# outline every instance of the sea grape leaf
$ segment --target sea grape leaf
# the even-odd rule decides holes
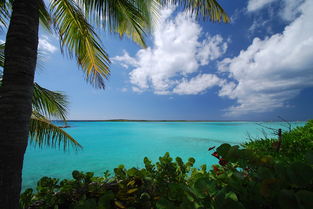
[[[127,171],[127,175],[133,177],[131,176],[136,176],[138,173],[139,172],[138,169],[134,168],[132,168]]]
[[[231,199],[235,201],[238,201],[237,195],[233,192],[229,192],[225,194],[225,198],[227,198]]]
[[[210,189],[210,185],[211,181],[210,181],[209,177],[201,177],[199,178],[198,178],[194,184],[194,187],[197,192],[203,197],[208,196],[209,194]]]
[[[217,148],[216,152],[217,150],[218,154],[224,157],[230,149],[231,147],[231,145],[225,143],[221,145]]]

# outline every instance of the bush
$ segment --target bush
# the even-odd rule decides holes
[[[282,143],[279,152],[276,151],[277,139],[260,139],[256,140],[243,144],[243,147],[254,151],[264,155],[270,155],[277,160],[288,163],[296,161],[301,161],[305,159],[306,155],[309,151],[313,150],[313,120],[308,121],[306,125],[302,127],[297,127],[289,131],[282,133]]]

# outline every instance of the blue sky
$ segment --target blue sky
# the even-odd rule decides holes
[[[56,37],[41,32],[39,49],[46,55],[40,57],[35,81],[47,88],[64,92],[70,100],[68,119],[173,119],[208,120],[278,120],[277,115],[289,120],[305,120],[313,118],[313,1],[307,0],[261,0],[235,1],[219,0],[221,4],[233,21],[229,24],[214,23],[198,21],[173,6],[162,9],[160,18],[152,33],[147,38],[148,48],[143,49],[127,39],[122,39],[99,30],[105,49],[109,54],[112,61],[110,78],[106,83],[106,90],[100,90],[94,88],[84,81],[83,74],[74,61],[67,58],[60,53],[58,41]]]

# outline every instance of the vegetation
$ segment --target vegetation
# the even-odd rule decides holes
[[[62,145],[64,150],[68,149],[70,145],[76,149],[82,147],[76,140],[65,131],[61,128],[53,124],[53,123],[48,119],[52,117],[56,119],[62,120],[66,123],[67,106],[68,102],[66,96],[61,92],[52,91],[42,87],[38,84],[34,82],[34,87],[32,101],[32,113],[30,121],[29,134],[29,139],[30,143],[36,146],[41,147],[59,147],[59,149]],[[4,62],[4,54],[5,42],[0,45],[0,68],[3,68]],[[2,70],[0,70],[0,86],[2,82]]]
[[[155,165],[148,158],[144,159],[145,167],[141,169],[135,168],[127,169],[123,166],[114,169],[114,174],[111,178],[106,171],[102,177],[95,177],[92,172],[85,173],[77,171],[72,172],[73,179],[67,179],[60,181],[54,178],[44,177],[37,183],[36,193],[30,188],[21,194],[20,203],[21,208],[28,209],[53,209],[57,208],[68,209],[120,209],[125,208],[132,209],[145,209],[149,208],[166,209],[276,209],[308,209],[313,208],[313,148],[312,143],[308,143],[304,146],[302,145],[304,137],[313,142],[312,127],[312,120],[305,127],[296,129],[290,132],[284,133],[284,140],[292,142],[294,147],[301,147],[297,151],[302,157],[294,158],[293,149],[286,141],[282,144],[280,156],[270,149],[263,149],[269,142],[262,140],[249,143],[242,148],[224,143],[216,149],[212,147],[208,149],[217,160],[218,164],[214,165],[209,170],[205,164],[199,168],[194,168],[195,159],[191,158],[185,163],[178,156],[174,161],[167,152]]]
[[[82,147],[76,140],[65,131],[61,128],[51,122],[48,118],[52,117],[66,121],[67,100],[65,95],[60,92],[51,91],[42,87],[36,83],[34,85],[34,90],[32,106],[33,108],[30,122],[29,137],[30,142],[36,146],[43,147],[57,147],[61,148],[63,146],[64,151],[71,146],[76,149]]]
[[[306,153],[311,150],[313,150],[313,120],[309,120],[304,127],[297,127],[291,130],[282,133],[282,141],[281,148],[277,152],[277,139],[269,138],[260,139],[251,141],[242,145],[247,149],[252,150],[260,154],[266,155],[270,155],[276,160],[283,162],[288,162],[286,163],[297,161],[303,161],[306,157]]]

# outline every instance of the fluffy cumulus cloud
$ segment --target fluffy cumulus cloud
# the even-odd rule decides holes
[[[183,81],[178,84],[173,90],[174,93],[184,95],[193,95],[198,94],[205,91],[205,90],[214,86],[220,85],[224,82],[222,80],[215,75],[213,74],[201,74],[189,80],[183,79]]]
[[[313,1],[307,0],[297,9],[300,13],[284,30],[282,33],[276,34],[263,40],[255,38],[252,43],[246,50],[242,50],[238,56],[233,58],[227,58],[219,63],[219,71],[227,73],[231,81],[223,83],[220,90],[219,95],[228,97],[237,101],[237,105],[232,106],[227,110],[227,114],[235,116],[253,112],[263,112],[286,106],[289,100],[299,94],[302,89],[313,86],[313,26],[312,22],[313,16]]]
[[[237,117],[246,114],[266,112],[279,108],[291,106],[287,103],[305,88],[313,87],[313,26],[312,22],[313,16],[313,0],[299,1],[293,4],[287,4],[289,0],[281,0],[282,4],[277,14],[285,20],[289,21],[283,31],[262,39],[256,37],[248,47],[240,52],[237,56],[220,60],[226,51],[229,43],[219,35],[211,36],[202,32],[201,27],[193,18],[183,13],[179,13],[175,18],[171,18],[174,8],[164,9],[158,25],[153,32],[153,46],[139,50],[135,56],[130,56],[125,50],[122,56],[117,56],[113,60],[121,64],[126,68],[130,69],[130,81],[133,85],[132,90],[136,92],[142,92],[148,90],[152,90],[157,94],[197,95],[215,86],[219,87],[218,96],[233,99],[234,105],[225,110],[227,116]],[[250,0],[250,11],[255,11],[274,1],[256,1]],[[218,72],[202,72],[199,67],[214,63],[212,61],[218,61]],[[223,74],[223,79],[219,78]]]
[[[217,59],[223,55],[227,49],[227,42],[219,35],[211,36],[208,34],[203,34],[201,27],[191,16],[185,13],[180,13],[174,18],[170,17],[176,8],[169,7],[162,10],[160,19],[153,33],[153,46],[138,51],[135,57],[130,56],[126,51],[120,56],[114,57],[113,61],[118,62],[126,68],[131,67],[130,77],[130,81],[133,85],[133,91],[140,92],[151,89],[157,94],[170,94],[174,93],[181,94],[197,94],[206,90],[207,88],[212,87],[212,83],[217,84],[216,80],[218,78],[209,74],[200,74],[199,66],[204,66]],[[197,88],[192,87],[197,86]]]
[[[57,47],[56,47],[52,44],[51,43],[48,37],[46,36],[41,36],[39,39],[39,43],[38,48],[39,50],[45,53],[53,53],[57,51]]]

